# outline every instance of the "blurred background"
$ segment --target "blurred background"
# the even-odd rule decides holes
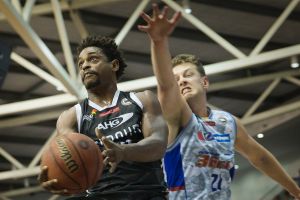
[[[72,106],[85,97],[85,91],[80,82],[74,57],[78,43],[89,34],[110,36],[115,38],[125,56],[128,66],[119,84],[119,89],[137,91],[148,89],[156,91],[156,84],[151,67],[149,39],[146,34],[139,31],[136,26],[145,22],[138,16],[142,10],[151,15],[151,3],[156,2],[161,8],[166,4],[173,10],[181,11],[183,16],[170,39],[170,48],[173,56],[180,53],[196,54],[202,60],[210,80],[210,87],[208,93],[208,100],[211,107],[228,111],[240,118],[252,136],[274,154],[291,176],[297,178],[300,165],[300,78],[299,61],[300,47],[300,9],[299,0],[175,0],[152,1],[148,0],[26,0],[0,0],[0,199],[44,200],[64,199],[45,191],[39,186],[36,180],[39,169],[39,161],[42,149],[55,132],[56,119],[62,111]],[[247,161],[237,154],[236,159],[236,173],[232,186],[232,200],[265,200],[269,199],[278,200],[289,199],[288,194],[277,184],[253,168]]]

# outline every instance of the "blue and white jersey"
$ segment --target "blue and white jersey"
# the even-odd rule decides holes
[[[237,131],[235,121],[231,114],[223,111],[211,110],[209,118],[204,119],[193,114],[188,124],[179,133],[176,139],[168,148],[163,161],[165,176],[167,182],[169,193],[169,199],[174,200],[220,200],[218,199],[226,200],[230,199],[231,194],[230,189],[230,185],[234,172],[234,145]]]

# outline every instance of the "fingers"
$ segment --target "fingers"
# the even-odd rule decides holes
[[[105,166],[109,163],[108,159],[110,158],[106,157],[105,158],[103,161],[103,163]]]
[[[115,145],[113,142],[105,137],[101,137],[103,138],[101,139],[105,147],[105,150],[102,151],[102,155],[106,158],[103,161],[104,165],[110,165],[110,167],[109,172],[112,173],[116,170],[118,163],[115,152],[115,150],[113,149]]]
[[[100,130],[96,127],[95,129],[95,133],[98,139],[101,139],[103,136],[104,138],[104,136]]]
[[[102,155],[105,157],[103,161],[103,163],[105,166],[109,164],[110,166],[109,172],[112,173],[116,170],[118,163],[115,153],[115,148],[118,146],[114,142],[107,138],[102,134],[98,128],[96,128],[95,131],[97,138],[101,139],[102,142],[105,148],[106,149],[102,151]],[[64,190],[60,190],[62,191],[58,191],[57,190],[58,194],[62,194],[60,193],[66,191]]]
[[[108,165],[110,165],[109,172],[112,173],[116,170],[118,164],[116,162],[112,161],[109,161],[112,159],[110,157],[106,157],[103,162],[105,166]]]
[[[66,195],[70,195],[69,191],[66,189],[58,190],[54,188],[58,185],[58,180],[56,179],[48,180],[48,167],[46,166],[42,166],[41,171],[41,172],[37,178],[42,187],[47,190],[54,194]]]
[[[41,171],[41,172],[38,176],[38,178],[37,178],[40,184],[46,181],[48,181],[48,167],[46,166],[42,166]]]
[[[49,191],[54,194],[65,195],[70,195],[69,191],[66,189],[55,189],[57,188],[58,180],[56,179],[51,179],[53,180],[46,181],[41,183],[41,186],[45,189]]]
[[[68,195],[71,195],[67,189],[62,189],[64,190],[50,190],[51,193],[61,195],[66,195],[64,196]]]
[[[149,28],[149,26],[138,25],[138,29],[143,32],[147,32]]]
[[[152,3],[153,11],[153,16],[154,18],[158,18],[159,16],[160,11],[157,4],[155,2],[153,5]]]
[[[141,12],[140,16],[145,20],[148,24],[151,23],[151,17],[144,12]]]
[[[114,147],[115,146],[113,142],[104,136],[104,134],[102,134],[100,130],[99,130],[96,126],[95,131],[97,138],[101,140],[103,144],[106,149],[110,149]]]
[[[112,149],[115,145],[116,144],[109,139],[103,136],[101,139],[102,142],[106,150],[107,149]]]
[[[109,172],[112,173],[116,170],[117,166],[117,163],[109,163],[111,167],[110,166]]]
[[[164,6],[163,10],[162,10],[161,14],[163,17],[167,16],[168,12],[169,11],[168,6]]]
[[[51,179],[53,180],[46,181],[41,183],[41,186],[45,189],[49,191],[53,191],[54,189],[54,185],[58,183],[57,179]]]
[[[176,24],[179,20],[181,17],[181,12],[178,12],[174,13],[174,14],[171,20],[169,21],[173,24]]]
[[[108,162],[116,162],[117,161],[115,155],[115,151],[113,150],[104,150],[102,153],[102,155],[106,158],[104,159],[108,159]]]

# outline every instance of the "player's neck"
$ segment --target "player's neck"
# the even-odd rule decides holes
[[[93,102],[101,106],[101,107],[105,107],[109,106],[112,102],[114,97],[117,90],[117,87],[107,87],[107,88],[99,90],[93,90],[88,91],[88,98]]]
[[[208,112],[207,106],[207,102],[206,98],[196,98],[198,99],[194,99],[188,103],[190,104],[189,105],[192,111],[192,112],[198,116],[203,117],[208,117],[209,113]]]

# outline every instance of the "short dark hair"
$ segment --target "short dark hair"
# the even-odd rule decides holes
[[[200,61],[200,59],[194,55],[190,54],[180,54],[176,56],[172,59],[172,66],[174,67],[181,64],[186,63],[191,63],[197,66],[197,68],[201,76],[206,76],[206,73],[202,64]]]
[[[77,48],[77,60],[79,56],[79,55],[83,49],[93,46],[101,49],[109,61],[118,60],[119,64],[119,69],[116,73],[117,80],[118,79],[124,74],[124,70],[127,66],[123,57],[121,50],[120,51],[117,44],[116,44],[114,39],[109,37],[103,36],[89,36],[82,40],[82,41]]]

